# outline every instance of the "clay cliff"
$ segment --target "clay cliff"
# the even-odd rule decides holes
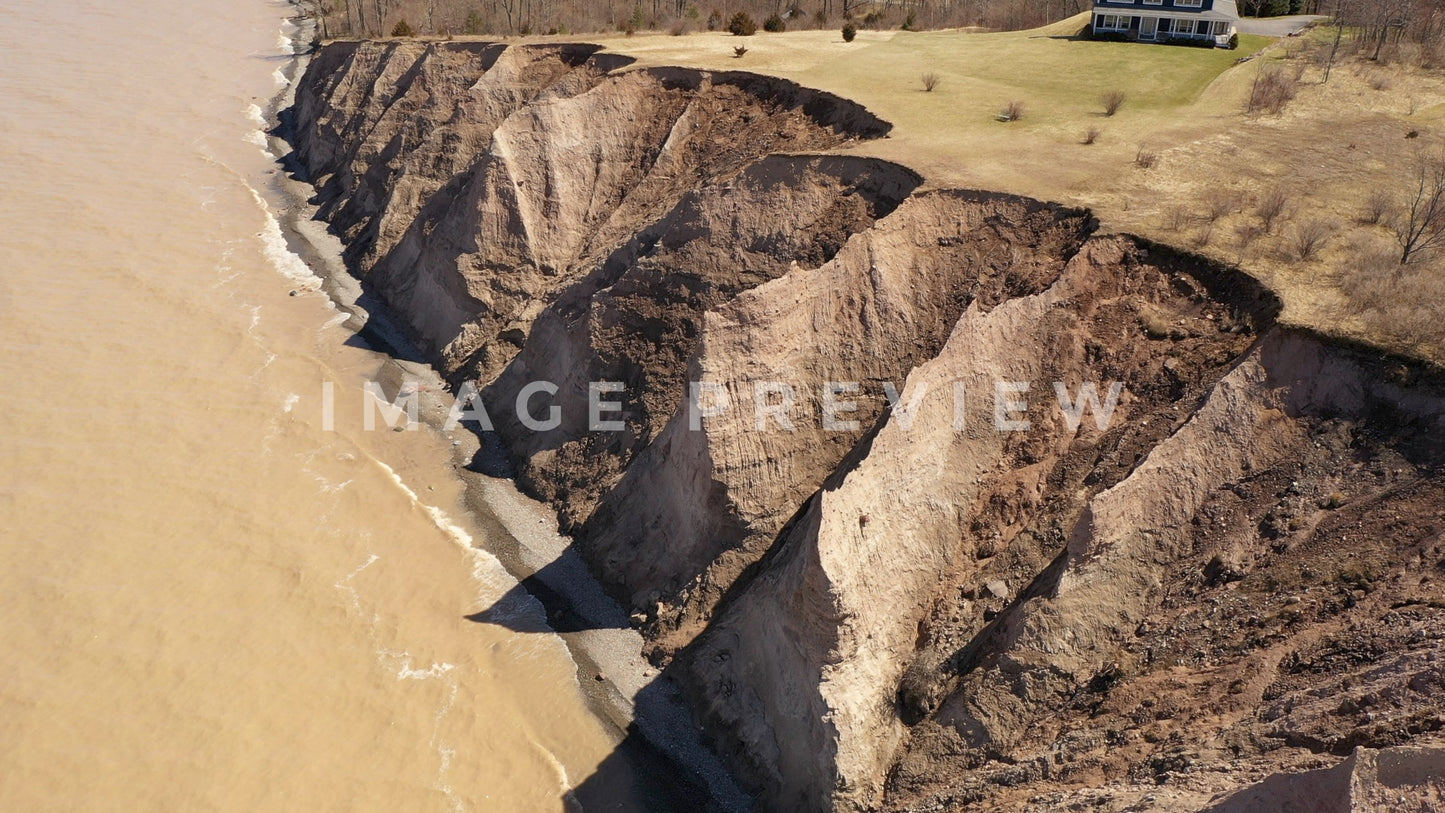
[[[1436,369],[1277,324],[1279,302],[1243,273],[1125,235],[1098,235],[1088,212],[987,192],[930,189],[907,167],[848,154],[848,143],[885,136],[890,127],[854,103],[772,77],[675,69],[637,69],[590,46],[394,42],[327,44],[310,62],[293,110],[295,150],[354,271],[456,385],[474,384],[523,488],[553,505],[583,558],[646,634],[650,656],[685,692],[713,744],[768,810],[1064,809],[1204,809],[1273,773],[1330,767],[1355,750],[1423,743],[1441,728],[1445,488],[1445,377]],[[604,382],[615,432],[591,427],[589,382]]]

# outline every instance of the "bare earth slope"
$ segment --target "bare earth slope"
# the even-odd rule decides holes
[[[668,68],[633,70],[589,47],[394,42],[328,44],[310,65],[294,109],[297,150],[356,272],[455,383],[475,383],[524,487],[555,506],[582,556],[644,631],[654,660],[688,695],[713,744],[770,810],[1065,809],[1203,809],[1275,772],[1330,767],[1357,747],[1386,748],[1425,741],[1444,726],[1443,624],[1445,383],[1437,371],[1274,325],[1279,302],[1238,272],[1127,236],[1096,236],[1089,213],[1016,197],[950,190],[919,191],[919,175],[890,162],[827,153],[851,140],[882,137],[890,127],[854,103],[773,78]],[[616,383],[621,431],[589,431],[589,381]],[[1400,759],[1382,750],[1349,769],[1364,801]],[[1438,753],[1420,751],[1400,794],[1438,794]],[[534,418],[559,405],[559,423],[529,430],[514,406],[533,380],[557,385],[531,400]],[[688,406],[692,386],[708,392],[715,416],[697,420]],[[1090,381],[1099,403],[1075,412]]]

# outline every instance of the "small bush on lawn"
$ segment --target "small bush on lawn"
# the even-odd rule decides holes
[[[750,15],[743,11],[739,11],[730,19],[727,30],[735,36],[751,36],[755,34],[757,29],[757,25]]]

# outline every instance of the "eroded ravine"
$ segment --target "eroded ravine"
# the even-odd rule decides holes
[[[1445,403],[1437,371],[1277,326],[1278,301],[1246,275],[1124,236],[1095,236],[1089,213],[1003,195],[929,189],[906,167],[834,151],[890,128],[854,103],[773,78],[677,69],[634,70],[591,47],[397,42],[331,44],[320,49],[298,91],[296,146],[333,228],[347,241],[353,269],[455,383],[474,382],[524,488],[554,505],[581,555],[643,630],[664,678],[683,687],[715,748],[775,810],[926,809],[968,801],[1005,808],[1033,795],[1107,785],[1124,806],[1135,788],[1187,773],[1185,806],[1340,745],[1399,746],[1441,727],[1426,698],[1438,683],[1441,625],[1428,566],[1440,558],[1439,470]],[[1322,641],[1389,612],[1404,649],[1379,649],[1418,663],[1368,678],[1395,706],[1363,723],[1341,711],[1295,712],[1341,676],[1305,667]],[[1123,385],[1110,422],[1071,421],[1055,399],[1054,381],[1075,399],[1084,383]],[[793,430],[757,429],[756,382],[787,382],[796,397]],[[561,423],[529,430],[513,405],[532,381],[554,382]],[[588,382],[620,382],[622,432],[589,431]],[[1029,426],[997,432],[996,382],[1027,382]],[[826,382],[859,382],[852,430],[823,427]],[[694,428],[687,400],[696,381],[731,406]],[[1159,686],[1198,702],[1154,716]],[[1289,672],[1272,698],[1249,678],[1263,669]],[[918,402],[914,409],[886,408],[885,385]],[[1345,545],[1346,528],[1368,528],[1368,544]],[[1296,696],[1275,715],[1250,708]]]

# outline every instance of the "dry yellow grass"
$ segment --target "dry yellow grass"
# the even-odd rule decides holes
[[[1073,40],[1087,17],[1083,14],[1042,30],[1003,33],[859,31],[856,42],[844,43],[838,31],[806,31],[738,38],[723,33],[594,38],[613,51],[636,57],[639,66],[680,65],[721,70],[747,70],[779,76],[858,101],[896,126],[888,139],[854,145],[851,151],[897,161],[921,172],[932,186],[989,189],[1090,207],[1106,229],[1132,232],[1238,264],[1276,288],[1286,303],[1286,320],[1440,358],[1440,346],[1399,336],[1400,308],[1413,308],[1411,321],[1426,324],[1418,302],[1367,306],[1346,296],[1344,282],[1363,254],[1377,253],[1393,239],[1387,228],[1358,222],[1375,190],[1402,188],[1421,149],[1437,144],[1445,109],[1445,79],[1436,74],[1395,67],[1339,65],[1326,86],[1321,68],[1308,59],[1308,47],[1328,32],[1280,41],[1244,36],[1237,52]],[[1255,77],[1272,69],[1300,75],[1300,95],[1279,116],[1249,116],[1244,111]],[[1300,260],[1294,248],[1299,231],[1315,220],[1328,224],[1332,235],[1312,259]],[[1261,233],[1258,202],[1278,188],[1291,202],[1269,233]],[[1206,195],[1220,188],[1239,199],[1238,210],[1210,217]],[[1129,97],[1116,116],[1105,117],[1100,97],[1117,89]],[[1015,99],[1027,107],[1023,121],[1002,123],[995,115]],[[938,89],[925,93],[918,78],[927,71],[939,75]],[[1157,156],[1151,169],[1135,164],[1141,150]],[[743,40],[749,48],[745,58],[733,58],[732,46]],[[1097,130],[1096,143],[1084,144],[1089,130]]]

